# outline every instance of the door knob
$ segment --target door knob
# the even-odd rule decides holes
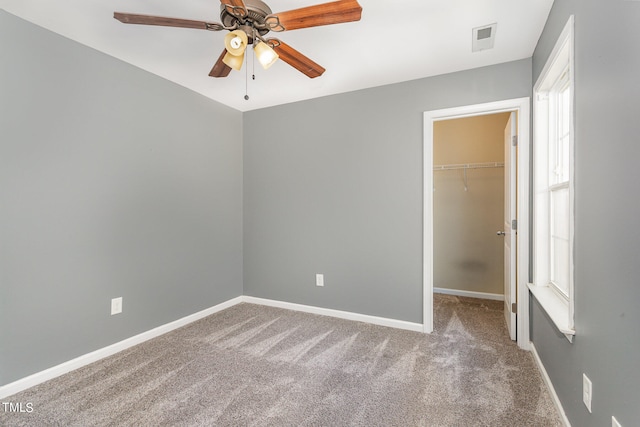
[[[497,231],[497,233],[496,233],[498,236],[503,235],[501,236],[505,236],[505,232],[503,231]]]

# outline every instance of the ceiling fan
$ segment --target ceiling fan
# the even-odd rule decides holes
[[[247,46],[253,44],[257,59],[265,69],[269,67],[279,58],[309,77],[314,78],[323,74],[326,69],[295,49],[276,38],[263,38],[270,31],[279,32],[311,27],[358,21],[361,17],[362,8],[356,0],[340,0],[287,11],[274,14],[268,5],[260,0],[221,0],[220,23],[164,17],[116,12],[113,17],[123,23],[178,27],[216,31],[229,30],[225,37],[225,48],[209,73],[210,77],[226,77],[232,68],[237,70],[241,68]]]

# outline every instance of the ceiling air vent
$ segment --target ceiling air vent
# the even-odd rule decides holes
[[[479,27],[473,28],[472,33],[472,52],[475,52],[483,50],[490,49],[494,47],[495,36],[497,25],[496,23],[492,24]]]

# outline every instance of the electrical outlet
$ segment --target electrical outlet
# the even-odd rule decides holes
[[[324,287],[324,275],[322,274],[316,274],[316,286]]]
[[[122,306],[123,300],[122,296],[117,298],[113,298],[111,301],[111,315],[113,315],[118,314],[122,312]]]
[[[592,383],[590,379],[585,375],[587,374],[583,374],[583,402],[591,414],[592,410],[591,407],[592,399]]]
[[[618,422],[614,416],[612,416],[612,427],[622,427],[620,423]]]

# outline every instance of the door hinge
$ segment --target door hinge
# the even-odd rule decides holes
[[[512,138],[512,144],[514,147],[517,146],[518,141],[518,137],[517,135],[513,135]]]
[[[512,313],[516,314],[517,312],[517,303],[512,303],[511,309]]]
[[[537,93],[536,96],[537,101],[544,101],[548,100],[548,93],[544,92],[546,93]]]
[[[512,230],[517,230],[517,219],[513,219],[515,220],[512,220]]]

